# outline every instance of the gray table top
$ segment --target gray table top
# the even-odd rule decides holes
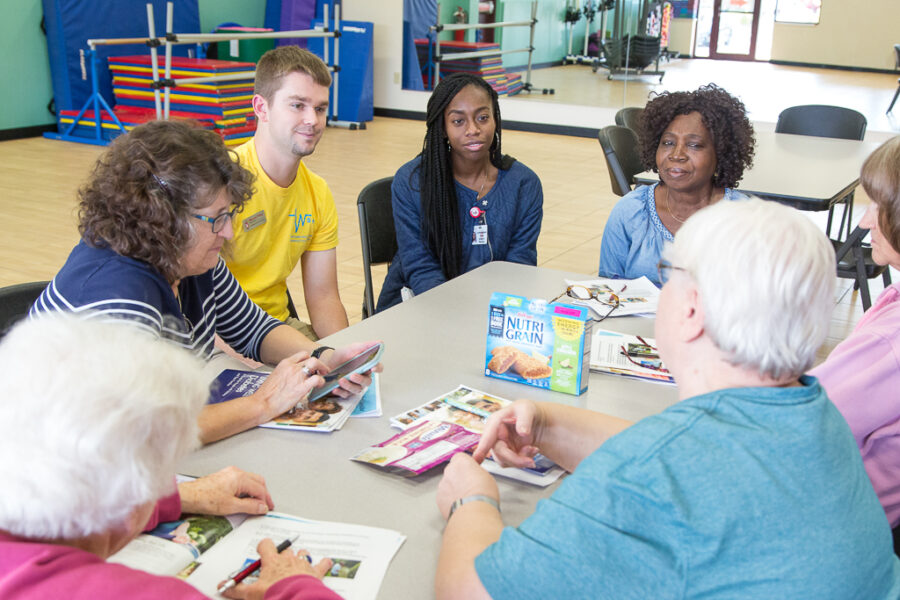
[[[878,147],[881,143],[769,132],[757,132],[753,166],[745,172],[738,189],[743,192],[782,202],[804,210],[826,210],[845,196],[857,186],[860,169],[866,157]],[[651,184],[659,180],[658,172],[646,171],[635,176],[638,183]]]
[[[431,598],[443,524],[434,500],[441,468],[413,479],[404,479],[347,459],[352,455],[397,433],[387,422],[391,416],[424,403],[462,384],[510,399],[527,398],[573,404],[635,420],[657,413],[677,400],[674,387],[591,373],[588,392],[576,397],[483,376],[489,298],[494,291],[551,299],[566,288],[564,278],[585,279],[589,276],[495,261],[322,340],[335,347],[354,341],[385,340],[381,386],[384,416],[375,419],[352,418],[341,430],[331,434],[255,429],[200,449],[181,465],[181,473],[204,475],[231,464],[264,475],[278,510],[306,518],[361,524],[398,530],[408,537],[387,572],[378,598]],[[544,489],[498,478],[505,524],[517,525],[532,513],[538,500],[552,494],[558,483]],[[640,335],[653,335],[653,319],[633,317],[608,318],[600,327]],[[216,358],[207,368],[212,379],[223,368],[234,367]]]

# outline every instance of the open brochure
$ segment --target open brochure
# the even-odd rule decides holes
[[[391,426],[404,431],[397,435],[356,455],[353,459],[381,466],[392,472],[408,475],[419,474],[447,460],[457,452],[471,450],[478,444],[487,416],[512,402],[465,386],[459,386],[454,390],[422,405],[390,418]],[[546,488],[563,474],[564,470],[541,454],[535,458],[535,467],[526,469],[504,468],[489,459],[484,461],[483,467],[492,473]]]
[[[341,428],[360,402],[360,395],[345,399],[334,396],[327,396],[321,399],[310,402],[308,408],[293,410],[277,417],[271,421],[260,425],[264,428],[287,429],[305,431],[330,432]],[[269,374],[262,372],[226,369],[214,381],[211,388],[210,404],[226,401],[252,394],[261,386]]]
[[[636,279],[616,279],[600,278],[578,281],[566,279],[566,286],[586,288],[580,292],[576,290],[564,297],[567,303],[586,306],[599,317],[643,316],[652,317],[657,311],[660,290],[646,276]],[[618,305],[615,304],[618,297]]]
[[[618,375],[654,382],[674,385],[675,381],[659,357],[654,339],[614,332],[600,329],[595,331],[592,338],[590,367],[592,371]]]
[[[382,402],[380,386],[380,373],[372,373],[372,383],[366,391],[362,395],[358,404],[350,416],[356,418],[380,417],[383,413],[382,408]]]
[[[262,538],[270,538],[277,544],[283,540],[298,537],[292,546],[294,550],[304,549],[309,552],[314,564],[326,557],[332,560],[333,566],[323,580],[326,585],[347,600],[364,600],[375,599],[389,564],[406,537],[395,531],[359,525],[309,520],[273,512],[262,516],[236,516],[228,517],[190,516],[178,521],[161,524],[150,533],[142,534],[108,560],[159,575],[169,575],[181,578],[209,597],[220,598],[216,587],[232,573],[257,559],[256,546]]]

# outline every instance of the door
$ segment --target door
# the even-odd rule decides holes
[[[740,60],[753,60],[755,56],[760,10],[760,0],[714,0],[712,27],[709,40],[709,57],[715,59]]]

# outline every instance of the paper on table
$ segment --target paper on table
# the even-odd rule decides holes
[[[646,343],[655,347],[655,340],[651,338],[643,338],[643,342],[636,336],[605,330],[597,329],[592,337],[590,369],[595,371],[625,376],[658,383],[675,384],[674,380],[669,372],[640,366],[630,361],[622,354],[621,347],[628,348],[628,344],[641,344]],[[660,361],[660,366],[665,370],[665,365]]]
[[[294,551],[302,549],[309,551],[314,565],[327,556],[336,564],[323,580],[326,585],[347,600],[375,600],[389,564],[406,538],[398,532],[385,529],[334,522],[314,521],[273,512],[263,516],[249,518],[231,534],[202,556],[202,563],[186,581],[210,597],[222,598],[216,591],[217,585],[236,569],[258,558],[256,547],[261,539],[270,538],[276,542],[298,536],[292,547]]]
[[[372,373],[372,383],[368,389],[362,396],[358,405],[350,416],[356,418],[378,417],[382,416],[382,403],[380,385],[380,373]]]
[[[608,317],[635,316],[646,316],[651,317],[656,313],[660,291],[646,276],[636,279],[616,279],[600,278],[579,281],[571,280],[565,280],[567,286],[579,285],[597,292],[604,301],[612,293],[617,294],[620,305],[610,313]],[[602,317],[609,313],[611,307],[594,299],[582,300],[565,295],[559,301],[589,307],[597,316]]]

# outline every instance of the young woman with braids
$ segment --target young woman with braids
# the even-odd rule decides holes
[[[645,276],[659,286],[657,267],[664,243],[673,241],[675,234],[689,217],[702,208],[719,201],[745,198],[734,189],[752,162],[754,151],[754,133],[742,102],[721,88],[711,84],[690,92],[663,92],[648,102],[641,116],[639,136],[643,166],[659,173],[660,182],[651,186],[638,187],[624,197],[614,206],[603,232],[599,268],[599,276],[630,279]]]
[[[537,260],[536,244],[542,221],[542,190],[539,178],[527,167],[501,152],[501,121],[497,94],[482,78],[459,72],[441,80],[429,99],[427,107],[427,130],[421,153],[398,170],[392,184],[393,213],[397,236],[398,252],[389,268],[378,302],[378,312],[401,302],[401,290],[408,288],[415,294],[420,294],[444,282],[493,260],[500,260],[535,265]]]

